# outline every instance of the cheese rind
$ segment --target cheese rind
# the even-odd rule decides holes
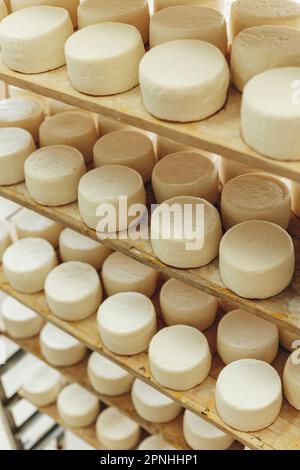
[[[57,408],[60,415],[64,422],[68,425],[75,428],[87,427],[94,423],[100,411],[100,403],[96,397],[82,387],[76,384],[69,384],[59,394],[57,400]]]
[[[15,228],[19,239],[25,238],[36,237],[46,239],[55,249],[58,245],[59,237],[63,229],[63,225],[55,222],[35,212],[28,209],[24,208],[15,215],[12,219]]]
[[[7,85],[7,97],[12,98],[23,96],[23,97],[32,98],[39,102],[40,102],[41,105],[46,116],[48,114],[49,108],[48,103],[49,105],[49,98],[33,92],[13,85]]]
[[[300,334],[294,333],[291,332],[282,328],[279,328],[279,339],[281,346],[291,352],[298,347],[300,347]]]
[[[12,98],[8,98],[0,101],[0,128],[4,128],[11,127],[15,128],[19,127],[29,132],[36,143],[38,140],[38,129],[44,119],[43,109],[40,103],[33,98],[21,96]],[[33,147],[32,143],[30,147]]]
[[[21,9],[30,7],[35,6],[52,6],[66,9],[68,12],[72,21],[74,27],[78,26],[77,25],[77,8],[79,4],[79,0],[10,0],[12,12],[14,12]]]
[[[60,373],[43,363],[38,363],[26,372],[21,381],[21,387],[24,397],[37,406],[46,406],[54,403],[64,383],[64,381]]]
[[[291,188],[292,206],[292,210],[297,217],[300,217],[300,184],[297,183],[293,181],[291,183]]]
[[[122,414],[115,408],[109,407],[102,412],[99,416],[96,425],[96,431],[99,441],[107,448],[113,450],[128,450],[134,448],[137,444],[139,440],[141,432],[138,424],[126,416]]]
[[[3,254],[10,245],[11,245],[12,241],[10,233],[8,223],[4,220],[0,219],[0,265],[2,262],[2,258]]]
[[[160,436],[154,435],[146,438],[140,443],[138,449],[136,449],[142,451],[155,450],[172,451],[176,450],[176,448],[170,445],[167,441],[163,440]]]
[[[76,339],[48,322],[43,328],[40,334],[40,343],[41,351],[48,363],[54,366],[63,367],[75,365],[83,359],[86,354],[86,347]]]
[[[16,338],[24,339],[33,337],[37,335],[40,331],[44,324],[44,322],[42,318],[30,309],[11,297],[6,297],[1,306],[1,312],[4,325],[6,330],[11,337]]]
[[[284,394],[286,398],[293,407],[300,411],[300,354],[299,350],[295,350],[289,357],[284,368],[283,381]]]
[[[207,6],[222,11],[223,5],[223,0],[154,0],[153,3],[154,8],[154,12],[156,12],[169,7],[179,5],[194,4],[192,5]]]

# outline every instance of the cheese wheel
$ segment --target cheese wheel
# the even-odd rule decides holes
[[[194,450],[214,450],[212,451],[221,450],[226,450],[233,444],[234,440],[232,437],[206,421],[204,419],[188,410],[185,409],[183,423],[183,434],[189,446]]]
[[[77,200],[79,181],[86,171],[84,160],[82,154],[76,149],[68,146],[60,145],[53,145],[53,146],[41,148],[33,153],[25,162],[25,176],[26,186],[29,193],[33,200],[39,204],[47,206],[58,206],[68,204]]]
[[[1,0],[0,3],[0,21],[2,21],[8,14],[8,10],[6,4],[4,0]]]
[[[60,233],[59,240],[59,248],[60,256],[63,262],[75,261],[79,261],[90,264],[98,271],[107,257],[111,254],[112,250],[98,242],[68,228],[66,228]]]
[[[148,297],[152,297],[156,289],[158,278],[156,270],[145,265],[121,253],[115,252],[108,257],[103,264],[102,271],[102,279],[105,290],[108,296],[123,292],[138,292],[147,296]]]
[[[223,0],[153,0],[154,12],[156,12],[168,7],[179,5],[194,4],[192,5],[208,6],[212,8],[214,8],[221,11],[223,7]]]
[[[283,380],[283,384],[284,394],[289,403],[300,412],[300,355],[299,350],[295,350],[289,357],[287,361],[284,369]]]
[[[219,266],[222,279],[225,286],[241,297],[252,299],[265,299],[276,295],[283,291],[290,283],[294,274],[295,260],[295,254],[292,240],[288,233],[277,225],[264,221],[247,221],[232,227],[223,237],[220,246],[220,251]]]
[[[289,331],[282,328],[279,328],[279,339],[281,346],[291,352],[295,349],[299,347],[300,347],[300,334],[298,333],[293,333]]]
[[[223,317],[218,325],[217,344],[218,352],[225,365],[241,359],[257,359],[268,363],[272,363],[278,353],[279,337],[277,326],[263,319],[245,311],[238,309],[232,311]]]
[[[293,181],[291,183],[291,189],[292,205],[292,209],[294,213],[297,217],[300,217],[300,184]]]
[[[214,204],[217,201],[219,181],[217,168],[211,160],[194,151],[184,151],[176,153],[169,154],[155,165],[152,175],[152,184],[156,201],[159,204],[174,197],[181,196],[189,196],[200,197]]]
[[[12,287],[19,292],[27,294],[32,294],[43,290],[46,278],[48,274],[57,264],[57,260],[55,252],[52,246],[49,242],[40,238],[26,238],[17,241],[7,248],[2,258],[4,274],[7,280]]]
[[[98,439],[105,447],[111,450],[128,450],[134,448],[137,444],[140,438],[141,431],[137,423],[126,416],[121,414],[119,410],[112,407],[109,407],[100,414],[97,420],[96,427],[96,431]]]
[[[152,338],[149,348],[149,361],[152,374],[155,380],[162,386],[175,390],[181,391],[188,390],[203,382],[208,376],[211,366],[211,355],[208,343],[206,337],[199,331],[193,327],[181,325],[177,325],[162,329]]]
[[[141,451],[145,451],[152,450],[152,451],[156,450],[171,451],[171,450],[175,452],[176,448],[172,446],[166,441],[159,436],[157,435],[153,435],[144,439],[139,445],[137,450]]]
[[[0,219],[7,219],[9,218],[17,212],[21,207],[20,205],[3,197],[0,197]]]
[[[182,282],[174,278],[168,280],[163,286],[160,292],[160,304],[164,322],[169,326],[180,324],[191,326],[196,328],[202,331],[210,327],[214,322],[218,309],[218,302],[216,298]]]
[[[216,387],[216,401],[217,411],[226,424],[240,431],[249,432],[254,432],[265,428],[269,426],[275,421],[279,414],[282,402],[282,387],[280,377],[274,368],[265,362],[252,359],[244,359],[232,363],[226,366],[221,372],[217,380]]]
[[[15,71],[28,74],[32,74],[44,72],[58,68],[65,64],[64,45],[67,39],[73,32],[73,27],[68,12],[62,8],[47,6],[35,6],[14,12],[3,20],[0,25],[0,42],[2,53],[4,63],[11,69]]]
[[[51,271],[47,277],[45,284],[45,294],[48,305],[52,312],[58,317],[66,321],[78,321],[87,318],[97,311],[102,299],[102,289],[99,277],[95,268],[88,264],[76,261],[66,262],[61,264]]]
[[[152,215],[151,222],[151,242],[155,255],[164,263],[177,268],[191,268],[204,266],[213,260],[218,254],[219,246],[222,234],[221,221],[217,210],[208,202],[203,199],[191,197],[178,197],[167,200],[155,209]]]
[[[114,0],[113,2],[109,0],[86,0],[78,6],[78,20],[79,28],[83,28],[94,24],[106,22],[115,22],[132,25],[138,29],[142,37],[144,43],[147,43],[149,38],[149,9],[147,0],[127,0],[125,3],[124,0]]]
[[[100,403],[96,397],[82,387],[76,384],[70,384],[63,389],[59,394],[57,400],[57,406],[58,412],[63,421],[68,425],[75,428],[82,428],[90,426],[95,422],[100,410]]]
[[[0,128],[11,127],[15,128],[19,127],[29,132],[36,143],[38,140],[38,129],[44,118],[43,108],[39,102],[33,98],[20,96],[18,97],[5,99],[0,101]]]
[[[121,122],[116,119],[109,118],[105,116],[99,115],[97,115],[97,119],[98,125],[99,134],[103,136],[104,135],[109,133],[112,132],[123,130],[135,130],[134,126],[127,125],[122,122]]]
[[[28,209],[24,208],[15,215],[12,219],[19,239],[26,238],[35,237],[42,238],[46,240],[55,248],[58,246],[58,242],[60,234],[63,229],[63,225],[55,222],[35,212]]]
[[[88,366],[87,370],[89,379],[93,387],[98,393],[110,396],[118,396],[129,392],[134,379],[128,372],[103,356],[95,352],[91,354],[88,362]]]
[[[78,26],[77,25],[77,8],[79,4],[79,0],[10,0],[11,8],[13,12],[21,9],[36,6],[51,6],[63,8],[67,10],[69,14],[72,21],[74,27]]]
[[[229,181],[234,178],[238,176],[251,173],[256,173],[260,171],[247,165],[221,157],[220,159],[219,174],[220,180],[222,184],[223,185],[224,185]]]
[[[145,420],[152,423],[166,423],[171,421],[179,415],[181,411],[181,406],[176,403],[171,399],[145,383],[143,381],[136,379],[133,384],[131,395],[134,407],[138,415]]]
[[[20,97],[32,98],[39,102],[40,102],[41,105],[45,114],[48,114],[49,106],[48,107],[49,102],[49,98],[33,92],[28,90],[17,87],[13,85],[7,85],[7,96],[10,98]]]
[[[46,406],[54,403],[63,385],[64,381],[60,373],[43,363],[37,363],[28,370],[26,372],[22,378],[21,383],[21,387],[23,396],[32,403],[37,406]]]
[[[3,254],[10,245],[11,245],[12,241],[10,233],[8,224],[3,220],[0,217],[0,265],[1,263]]]
[[[253,173],[239,176],[229,181],[224,187],[222,192],[221,201],[222,222],[225,230],[239,223],[249,220],[263,220],[271,222],[280,226],[285,229],[288,227],[291,213],[291,199],[290,192],[286,184],[279,179],[271,175],[260,173]]]
[[[43,328],[40,334],[40,345],[42,354],[51,365],[59,367],[65,367],[74,365],[81,361],[86,354],[86,347],[76,339],[48,322]]]
[[[2,304],[1,308],[2,318],[5,326],[5,330],[10,336],[14,338],[18,338],[22,339],[31,338],[37,335],[40,331],[44,323],[43,319],[29,308],[19,302],[11,297],[6,297]]]
[[[83,220],[90,228],[95,229],[99,232],[107,231],[112,232],[121,231],[127,229],[130,224],[137,224],[139,220],[137,217],[129,215],[127,211],[123,212],[123,207],[120,201],[120,196],[127,205],[129,209],[133,204],[145,205],[146,201],[146,195],[145,190],[141,176],[134,170],[125,166],[115,165],[107,165],[88,172],[88,173],[81,178],[78,190],[78,202],[80,214]],[[108,224],[105,216],[108,204],[110,205],[109,209]]]
[[[107,22],[86,27],[72,35],[66,43],[65,49],[68,75],[72,84],[77,90],[90,95],[110,95],[125,92],[138,85],[138,69],[139,63],[144,54],[144,46],[139,32],[134,26],[117,23],[111,23]]]

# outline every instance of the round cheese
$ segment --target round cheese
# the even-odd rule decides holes
[[[121,253],[115,252],[108,257],[103,264],[102,271],[102,279],[105,290],[108,296],[123,292],[138,292],[147,296],[148,297],[152,297],[156,289],[158,277],[157,271]]]
[[[300,347],[300,334],[294,333],[291,332],[282,328],[279,328],[279,339],[281,346],[291,352],[298,347]]]
[[[137,444],[140,438],[141,431],[137,423],[126,416],[121,414],[119,410],[112,407],[109,407],[102,412],[99,416],[96,425],[96,431],[98,439],[107,449],[114,450],[128,450],[134,448]]]
[[[149,348],[149,361],[152,374],[155,380],[162,386],[175,390],[181,391],[188,390],[203,382],[208,376],[211,366],[211,355],[208,343],[206,337],[199,331],[193,327],[181,325],[177,325],[162,329],[152,338]]]
[[[84,160],[82,154],[76,149],[68,146],[60,145],[55,145],[42,148],[32,153],[25,163],[25,176],[26,186],[29,193],[33,200],[39,204],[47,206],[58,206],[68,204],[77,200],[79,181],[86,171]]]
[[[123,130],[135,130],[137,129],[132,126],[130,126],[125,124],[121,122],[116,119],[109,118],[105,116],[99,115],[97,115],[97,119],[98,125],[99,134],[102,135],[102,136],[111,132]]]
[[[220,254],[219,263],[220,273],[225,286],[241,297],[252,299],[265,299],[276,295],[283,291],[290,283],[294,274],[295,258],[293,243],[291,238],[286,231],[277,225],[263,221],[248,221],[237,225],[232,228],[224,235],[220,245]]]
[[[13,298],[11,297],[6,297],[2,304],[1,308],[2,318],[5,326],[5,330],[10,336],[14,338],[18,338],[22,339],[31,338],[38,335],[44,323],[43,319],[38,315],[30,309]]]
[[[26,238],[35,237],[42,238],[48,241],[55,249],[58,245],[58,242],[60,234],[63,229],[63,225],[55,222],[35,212],[28,209],[24,208],[15,215],[12,219],[19,239]]]
[[[74,27],[78,26],[77,25],[77,8],[79,4],[79,0],[10,0],[11,8],[13,12],[21,9],[30,7],[43,5],[46,6],[51,6],[63,8],[67,10],[69,14],[72,21]]]
[[[300,412],[300,355],[299,350],[295,350],[289,357],[284,368],[283,383],[284,394],[289,403]]]
[[[43,109],[40,103],[33,98],[20,96],[18,97],[5,99],[0,101],[0,128],[11,127],[15,128],[19,127],[29,132],[36,143],[38,140],[38,129],[44,119]]]
[[[46,278],[48,274],[57,264],[57,260],[55,252],[52,246],[49,242],[40,238],[26,238],[17,241],[7,248],[2,258],[4,275],[11,286],[16,290],[23,293],[28,294],[36,293],[43,290]]]
[[[100,403],[96,397],[82,387],[76,384],[70,384],[63,389],[59,394],[57,400],[57,406],[58,412],[63,421],[68,425],[75,428],[81,428],[90,426],[95,422],[100,410]]]
[[[79,108],[57,100],[49,98],[49,115],[52,116],[65,112],[73,111],[77,110],[78,112]]]
[[[147,350],[150,341],[156,330],[156,313],[153,304],[145,295],[134,292],[127,292],[114,295],[108,298],[100,305],[97,318],[99,334],[105,346],[111,351],[120,355],[134,355]]]
[[[64,383],[64,381],[60,373],[43,363],[37,363],[28,370],[26,372],[22,378],[21,383],[21,387],[23,396],[36,406],[46,406],[55,402],[60,391]]]
[[[62,8],[47,6],[35,6],[17,11],[6,17],[0,24],[0,42],[2,53],[4,63],[11,69],[21,73],[32,74],[44,72],[55,69],[65,64],[64,46],[67,39],[73,32],[73,27],[68,12]]]
[[[226,424],[240,431],[249,432],[254,432],[265,428],[269,426],[275,421],[279,414],[282,402],[282,387],[280,377],[274,368],[265,362],[252,359],[244,359],[232,363],[226,366],[221,372],[217,380],[216,387],[216,404],[218,412]]]
[[[134,204],[145,205],[146,201],[146,195],[145,190],[141,176],[134,170],[125,166],[115,165],[107,165],[88,172],[88,173],[81,178],[78,190],[78,201],[80,214],[83,220],[90,228],[95,229],[100,233],[105,231],[110,232],[126,230],[131,223],[138,223],[137,217],[129,215],[128,211],[123,212],[123,207],[120,201],[120,196],[126,204],[128,209]],[[109,214],[107,219],[107,206],[109,203]]]
[[[0,218],[3,219],[7,219],[14,215],[21,207],[20,205],[12,201],[0,196]]]
[[[208,202],[203,199],[191,197],[178,197],[167,200],[155,209],[152,215],[151,222],[151,242],[155,255],[164,263],[179,268],[191,268],[204,266],[213,260],[218,254],[219,246],[222,234],[222,230],[221,223],[218,211]]]
[[[154,12],[156,12],[168,7],[179,5],[194,4],[192,5],[208,6],[216,9],[222,11],[224,1],[222,0],[153,0]]]
[[[300,184],[293,181],[291,183],[291,189],[292,205],[292,209],[294,213],[297,217],[300,217]]]
[[[220,159],[219,174],[222,185],[224,185],[229,181],[234,178],[238,176],[250,173],[256,173],[260,170],[257,170],[247,165],[221,157]]]
[[[17,87],[13,85],[7,85],[7,96],[10,98],[20,97],[21,96],[29,98],[33,98],[38,101],[41,105],[45,114],[48,114],[49,106],[48,107],[49,102],[49,98],[46,97],[33,92],[28,90]]]
[[[142,451],[146,451],[150,450],[154,451],[155,450],[170,451],[174,451],[177,449],[176,448],[172,446],[167,442],[157,435],[153,435],[144,439],[139,445],[137,450]]]
[[[48,322],[43,328],[40,334],[40,345],[42,354],[51,365],[59,367],[65,367],[74,365],[81,361],[86,354],[86,347],[76,339]]]
[[[182,282],[173,278],[168,280],[163,286],[160,292],[160,304],[164,322],[169,326],[180,324],[191,326],[200,330],[204,330],[210,327],[214,322],[218,309],[218,302],[216,298]]]
[[[77,90],[90,95],[110,95],[125,92],[138,85],[138,69],[139,63],[144,54],[144,47],[142,39],[138,30],[134,26],[117,23],[108,23],[110,22],[88,26],[73,34],[67,42],[65,48],[67,67],[69,77],[72,84]]]
[[[188,410],[186,410],[184,414],[183,427],[184,436],[189,446],[194,450],[214,450],[212,451],[221,450],[226,450],[233,444],[234,440],[232,437],[206,421],[202,418],[193,413]]]
[[[87,370],[89,379],[93,387],[98,393],[110,396],[115,396],[122,395],[129,392],[134,379],[127,371],[94,351],[91,355],[88,362],[88,366]]]
[[[2,21],[8,14],[8,10],[6,4],[4,0],[1,0],[0,3],[0,21]]]
[[[0,219],[0,265],[1,263],[3,254],[10,245],[11,245],[12,241],[10,233],[8,223],[4,220]]]

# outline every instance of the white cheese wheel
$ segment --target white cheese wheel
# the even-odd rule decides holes
[[[44,323],[43,319],[29,308],[19,302],[11,297],[6,297],[2,304],[1,308],[2,318],[4,323],[5,329],[11,337],[23,339],[27,338],[31,338],[37,335],[40,331]]]
[[[78,112],[79,108],[57,100],[49,98],[49,115],[52,116],[65,112],[73,111],[77,110]]]
[[[55,249],[58,245],[58,242],[60,234],[63,229],[63,225],[55,222],[35,212],[28,209],[24,208],[15,215],[12,219],[19,239],[26,238],[35,237],[42,238],[48,241]]]
[[[159,436],[157,435],[153,435],[144,439],[139,445],[137,450],[141,451],[145,451],[152,450],[152,451],[157,450],[170,451],[174,451],[177,449]]]
[[[14,215],[21,207],[20,205],[3,197],[0,196],[0,218],[3,219],[7,219]]]
[[[140,83],[143,101],[147,110],[157,118],[170,121],[185,122],[196,121],[204,119],[220,110],[223,106],[226,100],[229,83],[229,68],[223,54],[214,45],[198,40],[176,40],[161,44],[150,50],[141,61],[139,71]]]
[[[258,152],[270,158],[278,160],[300,160],[300,111],[298,95],[298,90],[294,85],[298,84],[300,67],[287,67],[269,70],[258,75],[251,79],[244,88],[241,111],[241,120],[242,134],[244,139],[248,145]]]
[[[286,184],[278,178],[271,175],[260,173],[254,173],[250,174],[242,175],[230,180],[223,188],[221,199],[221,209],[223,226],[226,230],[239,223],[249,220],[263,220],[271,222],[280,226],[285,229],[288,227],[291,213],[291,199],[290,192]]]
[[[36,364],[26,371],[21,381],[21,387],[23,396],[36,406],[46,406],[55,402],[60,391],[64,383],[64,381],[60,373],[43,363]]]
[[[118,396],[129,392],[134,379],[128,372],[103,356],[95,352],[93,352],[89,358],[87,371],[89,379],[93,387],[98,393],[110,396]]]
[[[101,221],[105,222],[108,219],[104,217],[107,211],[103,210],[109,204],[114,212],[111,217],[111,211],[109,212],[107,232],[113,232],[126,230],[131,223],[139,223],[137,217],[119,210],[122,206],[120,203],[120,197],[126,199],[128,208],[134,204],[145,205],[146,201],[146,195],[145,190],[141,176],[134,170],[125,166],[115,165],[107,165],[88,172],[88,173],[81,178],[78,189],[78,202],[80,214],[83,220],[89,227],[102,233],[107,225],[106,223],[102,229]]]
[[[213,451],[220,450],[226,450],[233,444],[234,440],[231,436],[225,433],[216,427],[190,411],[186,410],[184,414],[183,425],[183,434],[189,446],[194,450],[206,450],[204,451],[213,450]]]
[[[8,10],[6,4],[4,0],[1,0],[0,3],[0,21],[2,21],[8,14]]]
[[[68,204],[77,200],[78,192],[78,185],[81,178],[85,173],[86,169],[83,156],[77,149],[68,146],[60,145],[53,145],[53,146],[41,148],[33,153],[25,162],[25,178],[27,189],[33,200],[39,204],[47,206],[58,206]]]
[[[179,142],[174,141],[165,137],[158,135],[156,137],[156,148],[157,160],[160,160],[167,155],[179,152],[194,150],[197,150],[192,147],[186,145]]]
[[[0,128],[7,127],[12,127],[14,128],[19,127],[29,132],[36,143],[38,140],[38,129],[44,119],[43,109],[40,103],[33,98],[21,96],[18,97],[5,99],[0,101]]]
[[[107,449],[114,450],[128,450],[134,448],[137,444],[140,438],[141,431],[137,423],[126,416],[121,414],[119,410],[111,407],[109,407],[100,414],[97,420],[96,427],[96,431],[98,439]]]
[[[147,0],[125,0],[113,0],[115,1],[107,0],[85,0],[78,8],[78,24],[80,29],[94,24],[106,22],[116,22],[135,26],[139,31],[145,44],[148,42],[149,36],[149,9]]]
[[[154,12],[156,12],[168,7],[179,5],[193,4],[194,5],[207,6],[222,11],[223,5],[223,0],[153,0]]]
[[[40,343],[41,351],[46,360],[53,366],[64,367],[71,366],[81,361],[86,354],[86,347],[76,339],[48,322],[43,328],[40,334]]]
[[[171,278],[163,286],[160,292],[160,304],[164,322],[169,326],[180,324],[192,326],[202,331],[210,327],[214,322],[218,309],[218,302],[216,298],[178,280]]]
[[[45,114],[48,114],[49,108],[48,103],[49,105],[49,98],[46,97],[33,92],[22,88],[17,87],[13,85],[7,85],[7,96],[10,98],[19,97],[21,96],[26,97],[33,98],[38,101],[41,105]]]
[[[200,267],[206,265],[214,259],[218,254],[219,246],[222,234],[222,230],[220,218],[217,209],[208,202],[203,199],[191,197],[176,197],[168,200],[164,202],[154,210],[151,220],[151,241],[154,252],[159,259],[164,263],[179,268],[189,268]]]
[[[289,357],[287,361],[284,369],[283,380],[283,384],[284,394],[289,403],[300,412],[300,354],[299,350],[295,350]]]
[[[300,334],[298,333],[293,333],[289,331],[282,328],[279,328],[279,340],[282,347],[291,352],[295,349],[299,347],[300,347]]]
[[[55,145],[67,145],[75,148],[81,152],[86,162],[92,161],[93,155],[93,148],[97,140],[98,135],[94,119],[83,112],[75,111],[71,111],[60,113],[45,120],[40,127],[39,132],[40,147]]]
[[[21,73],[32,74],[44,72],[55,69],[65,64],[65,59],[64,46],[67,39],[73,32],[73,27],[68,12],[62,8],[47,6],[35,6],[14,12],[3,20],[0,25],[0,42],[2,53],[4,63],[11,69]]]
[[[97,271],[101,268],[106,258],[111,254],[112,250],[98,242],[68,228],[66,228],[60,233],[59,240],[59,248],[60,256],[63,262],[78,261],[92,265]]]
[[[52,312],[58,317],[66,321],[78,321],[87,318],[97,311],[102,299],[102,288],[98,274],[94,267],[86,263],[75,261],[70,261],[59,265],[51,271],[47,277],[45,284],[45,294],[48,305]]]
[[[109,118],[105,116],[99,115],[97,115],[97,119],[98,125],[99,135],[104,135],[109,133],[112,132],[123,130],[135,130],[134,126],[127,125],[121,122],[116,119]]]
[[[134,407],[138,415],[145,420],[152,423],[166,423],[171,421],[179,415],[181,411],[181,406],[165,395],[140,380],[136,379],[133,384],[131,395]]]
[[[256,173],[260,171],[247,165],[221,157],[220,159],[219,174],[222,185],[224,185],[229,181],[234,178],[238,176],[251,173]]]
[[[247,221],[232,227],[223,237],[220,246],[220,251],[219,266],[222,279],[226,287],[241,297],[252,299],[265,299],[276,295],[283,291],[290,283],[294,274],[295,260],[295,254],[292,240],[288,233],[277,225],[264,221]]]
[[[125,92],[138,85],[138,69],[139,63],[144,54],[144,47],[142,39],[138,30],[134,26],[117,23],[108,23],[110,22],[88,26],[80,30],[71,36],[66,43],[65,49],[68,75],[72,84],[77,90],[90,95],[110,95]]]
[[[216,404],[218,412],[226,424],[240,431],[249,432],[254,432],[270,426],[274,422],[278,416],[281,408],[282,400],[282,387],[280,377],[274,368],[265,362],[252,359],[244,359],[232,363],[226,366],[221,372],[217,380],[216,387]]]
[[[3,268],[5,276],[10,285],[16,290],[23,293],[28,294],[36,293],[43,290],[46,278],[48,274],[57,264],[57,260],[55,252],[51,244],[46,240],[39,238],[26,238],[17,241],[7,248],[2,258]]]
[[[211,355],[208,343],[206,337],[198,330],[189,326],[177,325],[162,329],[152,338],[149,348],[149,361],[152,374],[155,380],[162,386],[175,390],[181,391],[188,390],[203,382],[208,376],[211,366]]]
[[[25,8],[36,6],[51,6],[63,8],[67,10],[69,14],[72,21],[74,27],[78,26],[77,25],[77,8],[79,4],[79,0],[10,0],[12,12]]]
[[[102,271],[102,279],[105,290],[108,296],[123,292],[138,292],[147,296],[148,297],[152,297],[156,289],[158,278],[157,271],[121,253],[115,252],[108,257],[103,264]]]
[[[6,221],[1,218],[0,221],[0,265],[1,263],[3,254],[9,246],[10,246],[12,242],[11,235],[9,230],[9,226]]]
[[[120,355],[134,355],[147,350],[150,341],[156,330],[156,313],[152,302],[145,295],[134,292],[126,292],[113,295],[105,300],[99,307],[97,318],[99,334],[105,346],[111,351]]]
[[[213,162],[208,158],[195,151],[183,151],[176,153],[170,154],[161,160],[156,164],[152,173],[152,184],[156,201],[159,204],[174,197],[181,196],[189,196],[200,197],[214,204],[217,201],[219,181],[217,168]]]
[[[294,213],[297,217],[300,217],[300,184],[293,181],[291,183],[291,189],[292,205],[292,209]]]
[[[57,400],[57,406],[58,412],[63,421],[68,425],[75,428],[81,428],[89,426],[95,422],[100,410],[100,403],[96,397],[82,387],[76,384],[70,384],[63,389],[59,394]]]

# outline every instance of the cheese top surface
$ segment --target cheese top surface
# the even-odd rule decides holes
[[[31,134],[27,131],[21,128],[8,127],[10,128],[0,128],[0,156],[7,156],[23,150],[27,148],[31,144],[32,140]],[[1,101],[0,106],[1,108]]]
[[[129,283],[132,282],[142,281],[153,272],[153,269],[121,253],[115,252],[106,259],[103,264],[103,270],[105,271],[105,275],[109,277],[109,278],[113,278],[114,282],[119,282],[123,283],[125,281]]]
[[[114,440],[122,439],[129,434],[135,433],[138,429],[138,425],[132,420],[126,416],[122,414],[115,408],[109,407],[102,412],[99,417],[97,425],[102,433],[106,435],[104,436],[109,439],[110,438]]]
[[[147,0],[126,0],[126,2],[123,0],[87,0],[82,2],[78,8],[80,13],[91,17],[92,20],[98,14],[101,21],[112,20],[115,15],[118,19],[119,18],[125,15],[127,17],[139,11],[144,8],[147,4]]]
[[[72,136],[76,137],[85,136],[87,132],[94,131],[95,125],[93,119],[85,113],[76,111],[69,111],[60,113],[53,116],[44,121],[43,125],[45,133],[50,133],[52,136],[53,132],[57,138],[61,138],[67,135],[68,137]]]
[[[40,238],[25,238],[17,241],[7,249],[3,256],[3,263],[10,267],[13,271],[21,273],[37,269],[48,263],[50,258],[55,254],[53,247],[49,242]]]
[[[139,399],[149,406],[154,407],[160,407],[167,406],[174,403],[173,400],[168,397],[142,381],[136,378],[133,385],[133,393],[137,395]]]
[[[41,105],[34,99],[27,97],[18,96],[20,97],[8,98],[0,101],[0,121],[12,122],[28,118],[38,112],[42,112]]]
[[[188,5],[177,5],[165,8],[156,13],[152,19],[155,23],[155,25],[164,29],[168,29],[172,30],[177,28],[190,31],[206,31],[213,30],[217,27],[222,27],[225,23],[225,17],[219,12],[210,8],[208,8],[196,5]]]
[[[125,160],[132,158],[134,161],[136,157],[144,155],[147,150],[151,152],[153,151],[153,146],[151,140],[140,132],[131,130],[120,130],[118,131],[110,132],[99,139],[95,146],[95,152],[100,151],[102,160],[106,155],[108,164],[113,160],[120,161],[123,157]]]
[[[185,283],[174,278],[172,278],[165,283],[161,290],[161,296],[165,302],[166,302],[170,305],[174,306],[175,309],[183,312],[187,309],[203,311],[205,308],[209,308],[214,301],[214,297],[201,291],[198,289],[188,285]]]
[[[35,212],[28,209],[24,208],[13,217],[14,222],[20,230],[25,230],[25,231],[29,230],[33,232],[38,231],[46,230],[51,227],[57,225],[55,222]]]
[[[60,393],[58,397],[58,401],[61,408],[64,413],[71,415],[77,415],[81,416],[84,415],[90,411],[90,409],[98,406],[98,400],[93,394],[89,392],[84,388],[76,384],[70,384],[63,389]]]
[[[83,162],[83,155],[75,148],[63,145],[53,145],[51,146],[41,148],[30,155],[30,156],[26,161],[25,166],[31,177],[40,178],[46,178],[48,182],[50,180],[56,181],[56,179],[65,177],[78,173],[78,168],[82,166]]]
[[[60,242],[75,250],[91,250],[99,247],[101,244],[94,240],[68,228],[65,228],[62,232],[60,236]]]
[[[193,433],[197,434],[199,437],[203,437],[209,439],[216,439],[221,438],[226,436],[226,434],[215,426],[209,423],[194,413],[188,410],[186,410],[184,414],[184,420]]]
[[[49,347],[53,349],[62,350],[67,350],[81,345],[81,343],[76,339],[55,326],[49,323],[47,323],[41,331],[40,336],[41,341],[46,343],[45,344]]]
[[[60,382],[61,378],[60,373],[45,364],[38,364],[26,372],[22,381],[22,387],[26,389],[27,392],[36,393],[41,393],[46,392],[53,387],[54,387]]]
[[[7,297],[3,302],[1,308],[3,316],[14,321],[18,321],[22,322],[31,320],[37,316],[37,314],[27,307],[11,297]]]
[[[300,6],[297,1],[283,0],[238,0],[234,2],[232,7],[237,13],[242,12],[246,16],[255,16],[259,17],[263,19],[274,18],[288,18],[295,15],[300,15]]]
[[[128,372],[116,364],[95,352],[91,354],[89,361],[89,366],[95,375],[100,377],[104,377],[113,380],[121,379],[128,376]]]

